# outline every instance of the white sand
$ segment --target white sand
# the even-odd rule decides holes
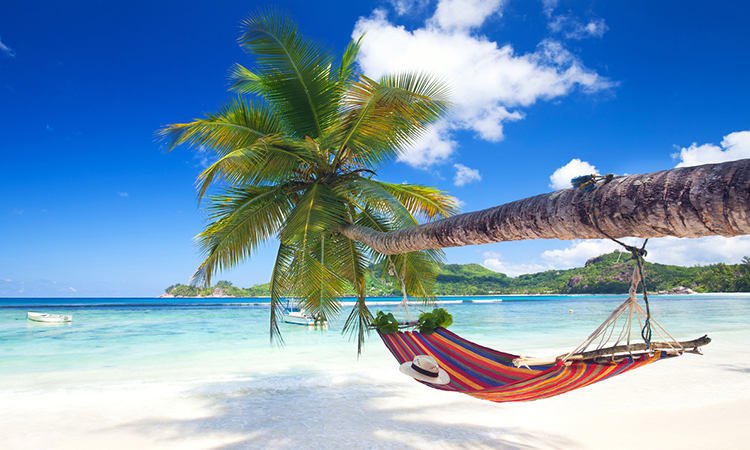
[[[243,378],[216,373],[213,378],[191,379],[189,369],[180,380],[140,382],[120,376],[114,383],[106,371],[80,379],[80,374],[59,374],[43,380],[45,388],[33,389],[36,380],[27,380],[27,388],[12,392],[0,390],[0,449],[250,449],[483,449],[750,449],[750,359],[746,353],[729,352],[720,345],[710,344],[704,356],[689,355],[656,364],[556,398],[534,402],[498,404],[429,389],[401,375],[384,348],[370,345],[361,361],[322,370],[320,363],[295,369],[295,376],[253,374]]]

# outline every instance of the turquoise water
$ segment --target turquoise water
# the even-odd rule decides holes
[[[688,340],[708,334],[714,341],[704,349],[705,356],[686,355],[656,364],[568,394],[539,402],[499,405],[462,395],[431,390],[400,374],[396,362],[373,333],[359,359],[355,344],[340,333],[350,306],[324,330],[281,323],[285,348],[269,345],[268,303],[254,299],[202,303],[193,299],[4,299],[0,303],[0,438],[3,449],[158,448],[162,449],[341,448],[415,449],[420,448],[594,449],[622,432],[622,423],[660,423],[666,416],[685,424],[704,411],[719,411],[718,420],[701,420],[701,439],[692,446],[682,443],[682,427],[656,427],[647,442],[667,435],[669,444],[659,443],[643,448],[714,448],[706,442],[746,441],[731,420],[748,415],[750,396],[750,295],[718,295],[660,296],[651,298],[652,315],[677,339]],[[624,296],[499,296],[503,301],[487,302],[490,298],[445,298],[443,305],[454,315],[453,331],[473,341],[503,351],[531,356],[559,355],[576,347],[624,300]],[[72,324],[49,324],[27,321],[26,311],[73,314]],[[392,310],[398,302],[394,299],[372,299],[371,309]],[[597,432],[588,446],[576,442]],[[737,414],[722,413],[729,406]],[[742,448],[729,443],[722,448]]]
[[[83,374],[107,371],[109,377],[156,379],[175,376],[175,372],[194,377],[209,376],[213,373],[232,374],[275,374],[306,364],[361,364],[372,353],[382,357],[382,349],[376,335],[371,335],[362,358],[358,362],[355,344],[340,334],[348,308],[324,330],[287,324],[280,325],[286,346],[282,349],[269,344],[268,304],[263,300],[243,299],[221,302],[185,299],[4,299],[0,301],[0,375],[10,385],[27,386],[29,374],[40,376],[39,382],[65,381],[64,373]],[[538,356],[562,353],[575,347],[623,301],[623,296],[500,296],[491,298],[459,297],[443,298],[443,304],[454,316],[453,331],[479,343],[513,353]],[[750,318],[750,296],[746,295],[654,296],[651,301],[652,314],[671,334],[682,341],[704,335],[747,343]],[[49,324],[28,321],[25,316],[27,310],[74,315],[73,323]],[[372,310],[392,310],[396,302],[392,299],[373,299]],[[82,375],[79,380],[84,383],[88,377]]]

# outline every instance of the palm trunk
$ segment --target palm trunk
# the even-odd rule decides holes
[[[597,229],[592,220],[591,211],[595,214],[602,231],[615,238],[633,236],[647,238],[670,236],[694,238],[713,235],[736,236],[750,233],[750,159],[669,170],[652,173],[616,178],[595,191],[586,193],[576,189],[567,189],[520,200],[480,211],[463,214],[402,230],[385,233],[353,225],[342,226],[338,231],[349,238],[363,243],[384,254],[398,254],[420,250],[530,239],[590,239],[607,237]]]

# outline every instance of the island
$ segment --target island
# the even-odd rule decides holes
[[[514,278],[501,273],[494,272],[478,264],[445,264],[440,267],[434,292],[438,296],[462,295],[467,296],[505,294],[620,294],[628,292],[632,279],[632,262],[628,261],[630,255],[616,251],[587,260],[584,267],[561,270],[552,270],[531,274],[525,274]],[[651,294],[682,294],[716,292],[750,292],[750,258],[746,257],[738,264],[717,264],[689,267],[659,264],[646,262],[644,269],[647,290]],[[168,287],[160,298],[179,297],[212,298],[270,297],[269,282],[247,288],[240,288],[227,281],[220,281],[207,289],[183,284],[175,284]],[[368,297],[388,297],[401,295],[400,287],[368,274],[366,288]],[[354,296],[354,289],[349,289],[346,296]]]

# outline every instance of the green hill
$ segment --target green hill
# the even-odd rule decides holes
[[[511,278],[504,274],[494,272],[477,264],[456,264],[442,265],[437,278],[436,295],[542,294],[614,294],[627,293],[630,286],[633,262],[623,262],[629,258],[625,253],[614,252],[590,259],[583,267],[564,270],[553,270]],[[721,264],[691,267],[646,263],[644,269],[647,287],[650,292],[667,291],[682,286],[698,292],[750,292],[750,259],[746,257],[742,263],[733,265]],[[239,288],[226,281],[221,281],[210,288],[204,289],[178,284],[166,288],[167,295],[193,297],[199,296],[270,297],[269,283],[246,288]],[[369,296],[401,296],[400,287],[384,283],[381,279],[368,275],[366,289]],[[354,296],[353,290],[347,295]]]

